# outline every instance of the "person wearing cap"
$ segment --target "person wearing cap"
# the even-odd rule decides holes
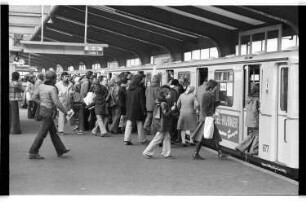
[[[62,72],[61,75],[61,80],[55,84],[58,90],[58,96],[61,103],[66,109],[66,110],[70,110],[71,106],[71,102],[70,102],[73,91],[73,85],[69,80],[69,74],[66,72]],[[58,133],[63,134],[64,134],[64,130],[65,118],[64,113],[59,110],[58,123]]]
[[[42,118],[41,124],[37,135],[32,145],[29,150],[29,159],[43,159],[45,158],[39,155],[39,150],[45,138],[49,131],[51,139],[57,153],[58,157],[60,157],[64,154],[70,151],[70,150],[66,148],[57,133],[57,129],[56,128],[53,120],[55,116],[57,108],[66,115],[67,111],[65,107],[61,104],[59,99],[57,89],[55,85],[56,81],[56,73],[53,71],[47,71],[45,75],[45,79],[44,83],[39,86],[34,92],[32,99],[40,105],[40,115]]]

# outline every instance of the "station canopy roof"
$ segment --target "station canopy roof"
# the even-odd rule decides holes
[[[122,61],[127,59],[140,58],[142,62],[149,63],[152,55],[170,54],[173,58],[177,58],[185,52],[190,50],[217,47],[221,56],[235,53],[235,47],[238,43],[238,36],[239,32],[270,26],[282,25],[284,35],[298,35],[298,6],[178,6],[125,6],[121,5],[111,6],[104,5],[96,6],[88,5],[87,28],[86,42],[94,44],[107,44],[108,48],[104,48],[102,57],[92,56],[87,56],[43,54],[30,54],[22,53],[21,55],[25,60],[33,65],[40,67],[55,67],[57,63],[66,66],[75,65],[81,62],[86,64],[95,60],[101,63],[105,63],[109,61]],[[44,16],[43,41],[48,42],[59,42],[84,43],[86,18],[86,5],[62,5],[58,6],[46,7],[47,14]],[[34,29],[27,38],[21,40],[36,41],[41,41],[41,25],[36,25]],[[16,16],[16,9],[14,17],[11,10],[15,7],[10,7],[9,14],[11,35],[13,33],[11,20]]]

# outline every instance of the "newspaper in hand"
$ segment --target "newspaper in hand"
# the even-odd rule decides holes
[[[72,109],[68,111],[66,118],[69,122],[70,120],[75,113]]]

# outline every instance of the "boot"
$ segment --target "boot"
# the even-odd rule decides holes
[[[221,150],[218,150],[218,157],[221,161],[222,158],[228,157],[228,155],[223,153]]]
[[[197,153],[196,152],[193,156],[193,159],[196,160],[204,160],[206,159],[202,157]]]

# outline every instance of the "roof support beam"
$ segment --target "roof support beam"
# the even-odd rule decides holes
[[[299,34],[299,30],[297,26],[294,25],[294,24],[287,20],[283,18],[276,16],[260,11],[250,8],[243,6],[241,6],[241,8],[250,12],[252,12],[263,16],[268,18],[282,22],[290,26],[295,33],[298,34]]]
[[[158,8],[164,10],[180,15],[197,20],[199,20],[199,21],[214,25],[214,26],[218,26],[225,29],[231,30],[235,30],[238,28],[229,25],[212,20],[196,15],[182,11],[178,9],[173,8],[165,6],[158,6]]]

